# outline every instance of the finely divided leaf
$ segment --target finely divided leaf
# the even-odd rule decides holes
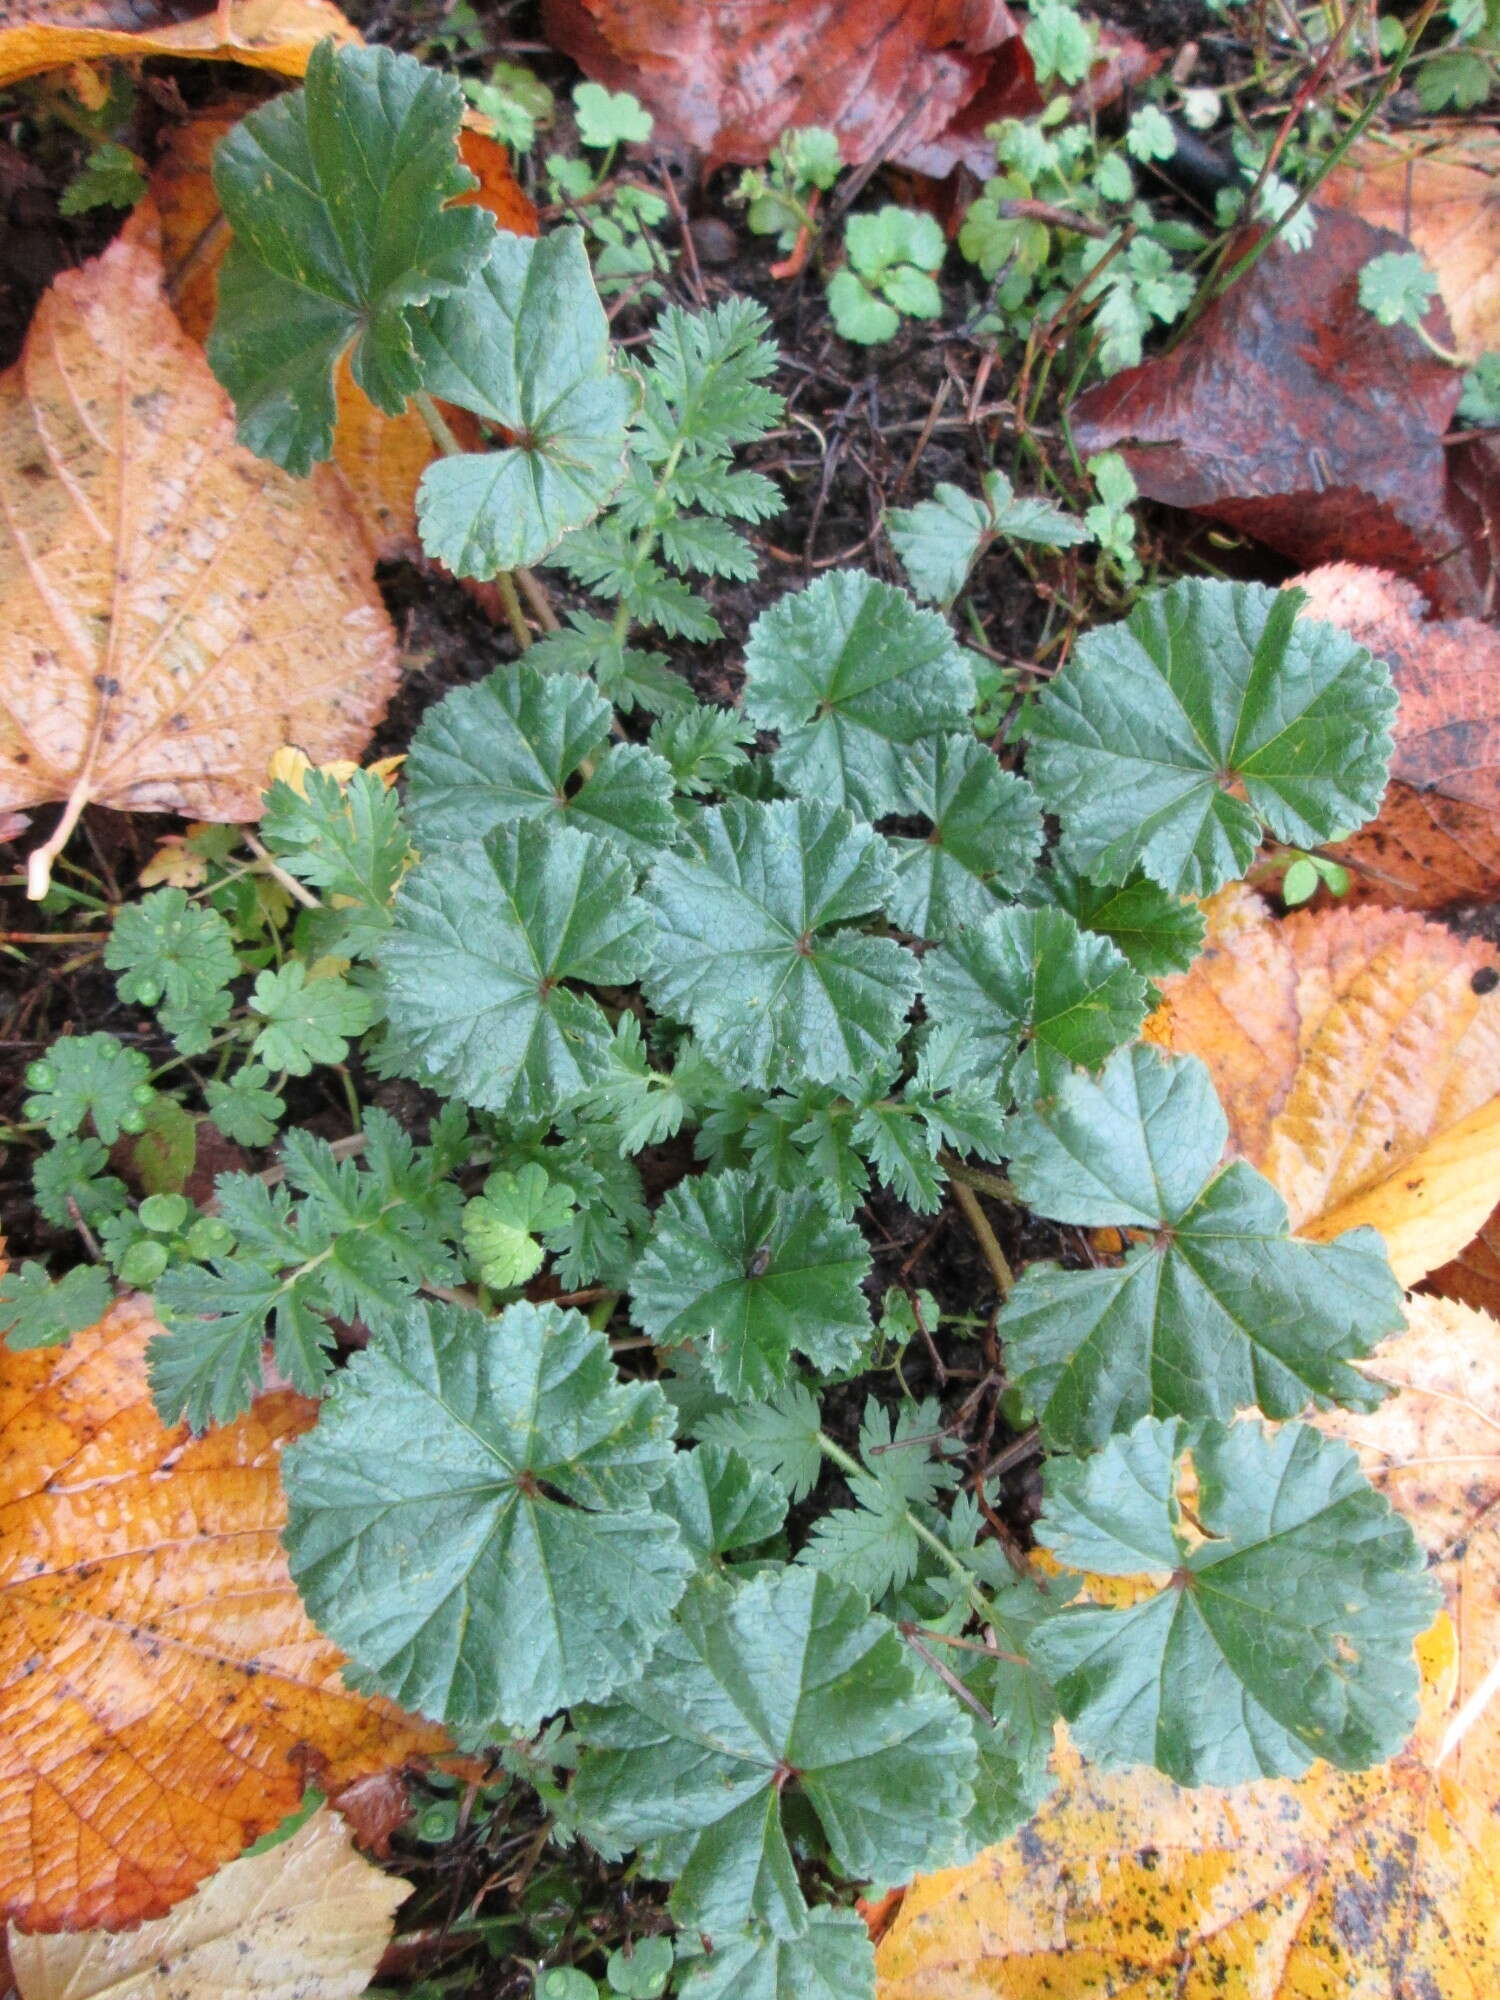
[[[417,495],[422,546],[457,575],[484,578],[537,561],[566,534],[595,516],[624,478],[624,450],[634,395],[627,382],[611,372],[608,323],[593,284],[581,231],[571,226],[539,239],[494,234],[488,259],[463,288],[426,309],[415,328],[426,390],[507,429],[512,441],[486,453],[443,456],[425,470]]]
[[[1003,1308],[999,1325],[1014,1378],[1036,1410],[1049,1443],[1068,1449],[1092,1448],[1147,1414],[1227,1417],[1248,1404],[1285,1418],[1321,1397],[1358,1409],[1375,1408],[1383,1392],[1350,1363],[1401,1324],[1401,1296],[1376,1231],[1362,1228],[1323,1246],[1290,1238],[1285,1203],[1270,1183],[1242,1160],[1219,1166],[1228,1128],[1203,1065],[1138,1046],[1115,1055],[1097,1079],[1073,1074],[1058,1083],[1053,1097],[1011,1120],[1010,1175],[1030,1208],[1059,1222],[1150,1231],[1115,1267],[1068,1271],[1045,1262],[1028,1267]]]
[[[937,1028],[963,1040],[952,1056],[970,1074],[984,1070],[1018,1098],[1053,1090],[1073,1065],[1095,1067],[1137,1032],[1146,1013],[1146,985],[1108,939],[1081,932],[1065,911],[1001,908],[966,929],[923,961],[923,994],[928,1016]]]
[[[247,116],[219,143],[214,164],[214,188],[235,236],[218,274],[218,315],[206,349],[214,372],[235,400],[241,442],[299,476],[331,454],[335,415],[334,366],[348,348],[355,380],[379,408],[395,415],[424,383],[412,336],[413,307],[460,286],[482,262],[496,234],[492,217],[481,207],[444,205],[475,184],[455,151],[463,100],[457,80],[383,47],[335,49],[325,41],[309,57],[304,89],[285,94]]]
[[[371,956],[389,927],[391,902],[411,855],[399,796],[372,771],[355,770],[344,786],[330,773],[313,768],[305,773],[301,792],[279,779],[268,790],[261,830],[263,840],[284,870],[321,891],[337,929],[324,946],[348,957]]]
[[[480,841],[438,848],[411,872],[397,898],[392,929],[379,957],[389,1018],[405,1073],[436,1084],[480,1109],[503,1111],[514,1119],[550,1117],[585,1091],[607,1064],[610,1026],[598,1003],[565,983],[624,984],[639,978],[649,952],[650,914],[632,893],[633,871],[616,849],[599,838],[534,820],[500,826]]]
[[[824,1463],[820,1446],[821,1414],[816,1394],[801,1379],[793,1378],[762,1401],[728,1405],[701,1418],[692,1428],[704,1443],[730,1446],[755,1469],[765,1471],[793,1503],[807,1496],[817,1483]]]
[[[917,988],[917,962],[895,941],[830,928],[878,909],[891,891],[891,861],[881,838],[846,812],[810,802],[733,803],[700,814],[680,851],[662,856],[645,890],[658,924],[653,960],[644,984],[655,1006],[692,1024],[710,1057],[751,1083],[830,1082],[861,1074],[885,1057],[898,1037]]]
[[[976,694],[970,667],[941,616],[919,608],[905,592],[854,569],[831,571],[806,589],[786,595],[754,622],[745,651],[745,711],[758,728],[779,730],[782,744],[772,757],[776,776],[789,793],[845,806],[869,817],[902,811],[902,750],[939,731],[963,729]]]
[[[414,836],[425,849],[437,841],[472,840],[507,822],[556,814],[568,825],[609,838],[639,860],[646,860],[675,840],[671,769],[661,757],[637,744],[608,744],[613,712],[591,681],[574,672],[544,672],[524,662],[500,670],[478,685],[457,689],[427,711],[412,740],[405,771]]]
[[[737,1397],[759,1396],[788,1380],[794,1348],[827,1374],[856,1364],[872,1331],[861,1285],[871,1265],[860,1229],[835,1215],[811,1187],[783,1194],[748,1172],[730,1171],[682,1181],[663,1200],[650,1243],[636,1267],[631,1287],[633,1317],[655,1340],[671,1346],[693,1339],[717,1387]]]
[[[896,885],[888,903],[893,920],[905,930],[929,939],[945,939],[991,912],[1005,895],[1018,895],[1031,876],[1042,844],[1041,811],[1030,785],[1001,768],[992,751],[966,733],[931,736],[906,753],[900,769],[901,814],[926,818],[932,826],[925,838],[891,837],[897,860]]]
[[[872,1616],[860,1595],[813,1569],[791,1568],[730,1590],[691,1591],[641,1678],[608,1707],[578,1718],[586,1749],[571,1798],[583,1825],[616,1846],[642,1846],[645,1872],[675,1881],[671,1905],[680,1922],[711,1934],[756,1922],[783,1938],[805,1934],[809,1918],[783,1816],[793,1804],[815,1815],[842,1875],[893,1882],[947,1857],[970,1799],[976,1752],[965,1718],[945,1692],[921,1684],[890,1622]]]
[[[605,1340],[577,1313],[519,1302],[494,1321],[466,1308],[414,1304],[342,1370],[315,1429],[287,1453],[284,1469],[289,1508],[286,1542],[292,1572],[312,1617],[353,1659],[346,1680],[469,1731],[499,1724],[532,1731],[554,1709],[606,1695],[638,1669],[684,1587],[692,1563],[673,1522],[650,1505],[672,1462],[671,1411],[655,1384],[619,1382]]]
[[[1430,1623],[1441,1599],[1410,1528],[1365,1481],[1353,1451],[1298,1423],[1271,1433],[1258,1423],[1185,1422],[1146,1419],[1089,1459],[1052,1461],[1037,1539],[1070,1567],[1111,1576],[1155,1575],[1158,1587],[1120,1609],[1077,1603],[1046,1622],[1031,1636],[1031,1657],[1053,1681],[1079,1749],[1108,1766],[1152,1762],[1181,1784],[1236,1785],[1264,1776],[1297,1776],[1317,1757],[1349,1770],[1377,1763],[1398,1751],[1416,1721],[1418,1680],[1411,1643]]]
[[[1123,883],[1135,869],[1175,893],[1205,895],[1246,872],[1265,830],[1284,842],[1309,848],[1344,836],[1375,815],[1384,789],[1396,700],[1387,668],[1336,628],[1297,616],[1300,593],[1189,577],[1140,600],[1126,621],[1085,634],[1065,669],[1044,690],[1032,720],[1028,774],[1062,823],[1064,856],[1100,883]]]

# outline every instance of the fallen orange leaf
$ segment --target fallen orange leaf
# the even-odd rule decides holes
[[[215,314],[217,271],[228,242],[210,172],[214,146],[254,102],[250,99],[218,105],[172,129],[149,181],[174,308],[183,328],[199,343],[205,341]],[[378,410],[355,384],[346,357],[339,361],[333,463],[344,479],[377,556],[385,560],[419,555],[414,496],[423,472],[438,451],[429,430],[414,408],[392,417]],[[505,147],[481,132],[464,129],[459,141],[462,160],[481,184],[459,203],[483,203],[511,233],[536,235],[536,211],[514,177]],[[450,427],[474,450],[483,448],[480,430],[472,416],[443,405]],[[153,217],[127,223],[126,236],[151,232]]]
[[[1366,136],[1319,186],[1319,201],[1352,210],[1370,223],[1406,236],[1438,278],[1439,292],[1453,328],[1455,349],[1467,363],[1500,346],[1500,136],[1491,128],[1472,123]]]
[[[1456,900],[1488,900],[1500,893],[1500,633],[1480,620],[1427,620],[1420,593],[1410,584],[1379,570],[1337,563],[1294,579],[1310,598],[1305,615],[1340,626],[1390,665],[1400,697],[1390,784],[1377,820],[1331,851],[1354,872],[1356,895],[1408,907],[1434,908]]]
[[[342,1688],[339,1655],[308,1623],[278,1539],[286,1515],[278,1468],[282,1446],[311,1423],[316,1406],[288,1392],[269,1393],[241,1420],[197,1438],[161,1427],[149,1399],[143,1353],[157,1327],[144,1300],[127,1300],[65,1348],[0,1354],[0,1912],[28,1930],[128,1925],[163,1913],[295,1807],[310,1776],[328,1789],[444,1747],[438,1730]]]
[[[334,474],[297,481],[236,445],[230,403],[162,297],[160,261],[142,242],[119,241],[93,262],[61,276],[40,303],[20,362],[0,379],[0,597],[7,609],[0,645],[0,808],[65,801],[59,826],[30,860],[30,893],[44,893],[51,862],[89,802],[130,810],[177,810],[216,821],[258,818],[267,761],[280,744],[294,742],[316,762],[359,755],[397,682],[396,636],[373,581],[370,549]]]
[[[0,87],[60,66],[106,58],[142,59],[155,56],[228,60],[292,77],[303,75],[311,49],[327,35],[340,43],[358,42],[360,35],[330,0],[235,0],[184,21],[169,7],[135,6],[131,0],[66,0],[28,17],[25,7],[7,11],[0,29]]]
[[[1287,1202],[1294,1230],[1321,1239],[1367,1219],[1384,1228],[1398,1277],[1411,1284],[1455,1255],[1500,1199],[1500,952],[1407,913],[1368,907],[1305,912],[1274,924],[1241,893],[1229,902],[1230,921],[1213,925],[1206,949],[1188,972],[1164,984],[1162,1006],[1147,1025],[1148,1038],[1204,1060],[1213,1075],[1230,1123],[1231,1144],[1271,1179]]]

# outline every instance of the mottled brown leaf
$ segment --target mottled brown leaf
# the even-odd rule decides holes
[[[0,721],[0,809],[66,802],[59,826],[31,858],[31,893],[44,893],[51,862],[89,802],[126,810],[176,810],[213,821],[256,818],[270,754],[294,742],[316,762],[360,754],[397,681],[395,634],[373,581],[371,551],[335,473],[298,481],[236,445],[231,404],[162,297],[160,261],[142,241],[118,241],[96,260],[59,278],[40,303],[21,360],[0,382]]]
[[[1428,352],[1412,328],[1383,326],[1358,302],[1358,273],[1375,255],[1409,248],[1405,240],[1341,210],[1319,210],[1315,241],[1299,253],[1278,241],[1219,299],[1171,352],[1123,372],[1079,397],[1073,412],[1073,433],[1083,452],[1120,448],[1147,497],[1218,520],[1309,566],[1347,560],[1410,576],[1444,616],[1486,614],[1493,566],[1485,530],[1496,512],[1495,480],[1484,465],[1467,463],[1461,481],[1442,443],[1462,389],[1460,375]]]

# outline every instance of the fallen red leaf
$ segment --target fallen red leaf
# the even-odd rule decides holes
[[[1031,62],[1020,36],[1020,24],[1003,0],[723,0],[544,0],[543,23],[549,39],[600,83],[633,91],[655,115],[658,138],[706,153],[710,164],[762,162],[787,126],[819,125],[838,133],[845,159],[854,164],[879,156],[939,177],[961,161],[982,173],[994,167],[983,126],[1005,115],[1026,115],[1041,107]]]
[[[1495,584],[1487,534],[1500,504],[1500,483],[1479,452],[1447,450],[1442,442],[1461,392],[1460,374],[1434,357],[1408,327],[1383,327],[1358,301],[1358,273],[1376,254],[1410,248],[1405,239],[1344,211],[1320,210],[1312,248],[1296,253],[1279,240],[1205,314],[1176,348],[1088,391],[1075,405],[1072,431],[1083,452],[1120,448],[1145,496],[1225,523],[1307,566],[1349,560],[1410,576],[1443,616],[1483,615]]]
[[[1307,615],[1335,624],[1389,663],[1400,697],[1390,784],[1377,819],[1332,852],[1353,872],[1355,898],[1404,907],[1435,908],[1460,900],[1488,900],[1500,895],[1500,633],[1478,620],[1426,620],[1420,594],[1412,584],[1374,569],[1336,563],[1295,579],[1308,596]]]

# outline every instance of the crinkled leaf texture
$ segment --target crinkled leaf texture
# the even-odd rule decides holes
[[[636,1267],[631,1288],[633,1317],[643,1330],[666,1345],[695,1340],[715,1385],[735,1397],[761,1396],[788,1379],[794,1347],[826,1374],[856,1365],[873,1331],[861,1287],[871,1265],[862,1233],[854,1223],[838,1218],[811,1186],[782,1194],[752,1172],[734,1170],[682,1181],[667,1193],[651,1241]]]
[[[1316,1757],[1355,1770],[1394,1755],[1416,1722],[1419,1685],[1412,1644],[1439,1609],[1440,1595],[1409,1525],[1366,1482],[1353,1451],[1298,1423],[1271,1432],[1258,1423],[1145,1419],[1090,1458],[1053,1460],[1037,1538],[1065,1564],[1107,1576],[1153,1577],[1157,1586],[1123,1608],[1074,1604],[1039,1626],[1030,1642],[1033,1660],[1051,1678],[1080,1750],[1107,1767],[1150,1762],[1182,1784],[1236,1785],[1263,1776],[1298,1776]]]
[[[901,768],[902,814],[925,817],[932,825],[927,838],[892,837],[897,860],[897,882],[890,900],[890,914],[901,928],[927,939],[946,939],[993,911],[1003,896],[1019,894],[1033,872],[1043,837],[1040,807],[1029,784],[1002,768],[990,749],[968,734],[940,734],[926,739],[908,751]]]
[[[791,1568],[738,1585],[694,1588],[645,1671],[614,1703],[577,1718],[586,1749],[572,1796],[585,1830],[608,1845],[642,1847],[645,1872],[673,1880],[672,1907],[680,1922],[712,1936],[758,1922],[783,1939],[804,1935],[810,1922],[783,1816],[793,1797],[816,1815],[840,1873],[855,1879],[898,1880],[947,1856],[971,1801],[975,1756],[971,1730],[953,1700],[932,1684],[921,1684],[892,1624],[871,1615],[866,1599],[816,1570]]]
[[[781,745],[771,760],[778,780],[796,796],[846,806],[866,816],[902,811],[901,751],[939,731],[963,729],[976,694],[972,674],[944,619],[916,605],[907,593],[858,570],[833,570],[801,592],[787,594],[754,622],[745,647],[745,712],[758,727],[780,731]]]
[[[551,1117],[586,1091],[608,1064],[610,1026],[598,1003],[568,983],[626,984],[640,977],[650,952],[650,914],[633,892],[633,870],[618,850],[600,838],[533,819],[499,826],[479,841],[440,847],[413,868],[396,899],[392,929],[378,956],[397,1060],[417,1079],[435,1084],[478,1108],[501,1111],[515,1119]]]
[[[477,685],[456,689],[427,712],[413,737],[404,772],[414,838],[425,849],[436,841],[472,840],[507,822],[556,814],[575,829],[608,837],[641,862],[672,845],[678,828],[672,807],[672,771],[666,760],[642,745],[608,743],[613,711],[589,678],[567,671],[545,673],[524,663],[504,668]],[[570,785],[587,761],[590,773],[570,791]]]
[[[1301,593],[1190,577],[1142,598],[1125,621],[1085,634],[1068,664],[1043,692],[1032,720],[1027,769],[1046,806],[1061,818],[1063,854],[1099,883],[1122,883],[1136,867],[1167,890],[1200,896],[1245,873],[1265,832],[1306,848],[1342,837],[1376,814],[1385,785],[1396,700],[1388,669],[1336,628],[1297,616]]]
[[[1207,925],[1201,908],[1194,902],[1175,896],[1137,873],[1121,884],[1100,886],[1056,856],[1047,869],[1033,872],[1026,899],[1066,909],[1082,929],[1110,938],[1138,973],[1153,981],[1186,971],[1202,948]]]
[[[218,276],[218,314],[206,349],[213,370],[236,403],[241,443],[299,476],[332,453],[336,408],[333,366],[348,348],[355,381],[380,409],[397,415],[423,379],[413,340],[413,308],[466,282],[496,237],[493,219],[482,207],[444,205],[476,184],[455,151],[463,99],[456,79],[382,47],[337,50],[323,42],[309,56],[304,89],[285,94],[242,119],[216,149],[213,183],[235,236]]]
[[[609,1694],[635,1671],[665,1626],[693,1566],[673,1521],[650,1505],[673,1460],[671,1409],[656,1384],[619,1382],[605,1340],[576,1312],[522,1302],[493,1321],[468,1308],[415,1304],[341,1371],[316,1427],[285,1459],[291,1572],[313,1619],[352,1656],[351,1685],[389,1692],[404,1705],[469,1730],[500,1724],[531,1730],[552,1710]]]
[[[1355,1230],[1327,1246],[1290,1238],[1285,1203],[1269,1182],[1242,1160],[1220,1166],[1228,1126],[1204,1065],[1139,1045],[1115,1054],[1098,1079],[1070,1074],[1047,1099],[1012,1120],[1008,1145],[1012,1181],[1033,1211],[1065,1223],[1149,1231],[1118,1266],[1069,1271],[1050,1263],[1034,1263],[1021,1276],[1003,1309],[999,1326],[1011,1369],[1055,1448],[1091,1449],[1146,1415],[1227,1418],[1248,1404],[1285,1418],[1324,1398],[1366,1411],[1378,1405],[1383,1391],[1350,1363],[1402,1323],[1401,1294],[1375,1230]]]
[[[741,1936],[718,1938],[711,1956],[692,1962],[678,1988],[680,2000],[860,2000],[874,1992],[875,1968],[874,1946],[863,1920],[852,1910],[817,1908],[811,1913],[806,1931],[794,1938],[780,1938],[760,1930],[748,1930]]]
[[[594,287],[581,230],[569,226],[540,239],[494,234],[488,259],[464,288],[430,306],[417,325],[416,342],[427,391],[507,429],[511,442],[485,453],[445,456],[428,465],[417,493],[418,521],[423,548],[457,575],[483,578],[539,560],[571,530],[592,519],[624,480],[626,431],[635,398],[631,387],[611,370],[608,323]]]
[[[1147,988],[1120,952],[1108,939],[1085,932],[1061,909],[997,908],[923,960],[923,994],[928,1016],[938,1029],[952,1031],[961,1073],[988,1072],[1017,1098],[1054,1088],[1074,1064],[1095,1067],[1138,1031],[1147,1011]]]
[[[661,858],[644,891],[658,922],[653,958],[645,983],[655,1006],[692,1024],[711,1058],[746,1083],[836,1082],[860,1075],[889,1056],[917,990],[915,957],[894,941],[833,927],[881,908],[891,892],[892,862],[884,842],[845,810],[805,801],[736,802],[701,812],[680,849]]]
[[[779,1531],[787,1510],[787,1496],[768,1472],[753,1468],[740,1452],[724,1445],[703,1444],[675,1455],[669,1479],[655,1497],[655,1506],[677,1522],[683,1541],[699,1562],[760,1543]]]

